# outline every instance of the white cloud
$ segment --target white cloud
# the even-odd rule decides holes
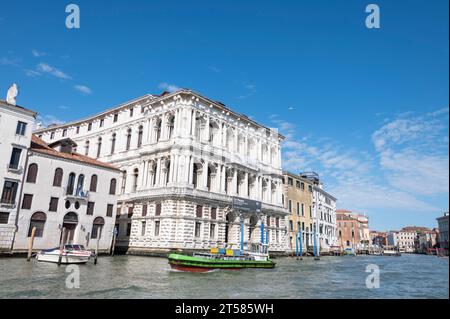
[[[45,63],[39,63],[36,68],[37,71],[40,72],[49,74],[61,79],[72,79],[71,77],[62,71]]]
[[[380,167],[386,174],[387,179],[392,186],[417,195],[435,195],[449,193],[449,179],[448,130],[448,107],[422,115],[407,114],[387,123],[372,135],[372,140],[378,153]]]
[[[434,204],[434,195],[448,194],[449,175],[448,170],[448,108],[418,116],[408,112],[392,120],[386,121],[381,128],[373,133],[372,140],[376,151],[352,149],[328,138],[313,139],[307,135],[301,136],[297,125],[281,119],[276,115],[272,115],[270,119],[286,137],[283,146],[282,162],[283,168],[296,173],[303,171],[314,170],[318,172],[328,191],[336,196],[340,207],[364,211],[377,210],[423,212],[434,212],[442,210]]]
[[[18,66],[19,66],[19,62],[18,59],[12,59],[4,57],[1,57],[0,60],[0,65]]]
[[[74,88],[78,91],[84,94],[88,95],[92,94],[92,90],[88,87],[83,85],[75,85]]]
[[[181,90],[181,88],[173,84],[168,84],[170,83],[162,82],[164,83],[160,83],[158,87],[161,89],[166,90],[170,92],[173,92]]]
[[[32,50],[32,55],[35,57],[41,57],[46,55],[46,53],[45,52],[41,52],[35,49]]]
[[[24,71],[26,76],[29,77],[37,77],[41,75],[41,73],[37,71],[29,69],[25,69]]]

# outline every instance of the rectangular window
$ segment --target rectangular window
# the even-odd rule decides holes
[[[20,161],[20,157],[21,155],[22,149],[14,147],[12,151],[9,166],[9,168],[14,169],[18,169]]]
[[[146,221],[143,221],[141,227],[141,236],[145,236],[146,232]]]
[[[132,224],[130,223],[127,224],[126,236],[129,237],[131,233],[131,228]]]
[[[292,202],[290,199],[288,202],[288,207],[289,213],[292,213]]]
[[[100,127],[103,127],[104,125],[104,121],[103,117],[100,121]]]
[[[32,194],[24,194],[22,204],[22,209],[31,209],[32,204],[32,200],[33,196]]]
[[[302,203],[301,206],[301,215],[304,216],[305,216],[304,205],[304,203]]]
[[[313,216],[312,211],[312,206],[309,206],[310,217],[312,218],[312,214]]]
[[[17,195],[18,182],[9,181],[5,181],[4,184],[1,200],[0,202],[6,204],[13,204],[15,203],[16,193]]]
[[[79,134],[80,130],[80,126],[77,126],[76,129],[76,134]]]
[[[147,214],[148,206],[147,204],[143,204],[142,209],[142,217],[145,217]]]
[[[297,201],[296,209],[297,215],[301,215],[300,214],[299,201],[298,203]]]
[[[58,207],[58,198],[52,197],[51,196],[49,207],[49,211],[54,212],[56,212]]]
[[[213,220],[216,220],[217,218],[217,208],[215,207],[211,207],[211,217],[209,217]]]
[[[288,185],[292,186],[293,184],[293,179],[292,178],[288,178]]]
[[[195,237],[199,238],[200,237],[201,229],[201,224],[200,222],[196,222],[195,225]]]
[[[160,228],[160,221],[155,221],[155,223],[154,236],[159,236]]]
[[[24,136],[25,135],[27,123],[26,123],[19,121],[18,121],[16,129],[16,134]]]
[[[118,121],[118,114],[116,114],[118,113],[114,114],[113,119],[113,121],[114,123]]]
[[[296,187],[299,188],[300,188],[300,181],[296,181]]]
[[[214,224],[210,224],[210,238],[213,239],[215,238],[215,227],[216,225]]]
[[[54,139],[55,134],[56,133],[52,132],[50,134],[50,139]]]
[[[202,218],[202,216],[203,206],[199,205],[197,205],[196,208],[196,217],[198,218]]]
[[[290,231],[293,231],[293,222],[291,219],[289,222],[290,227]]]
[[[67,129],[64,129],[62,133],[62,137],[66,137],[67,135]]]
[[[313,191],[312,187],[310,184],[308,187],[310,193],[314,192]]]
[[[9,217],[9,213],[7,212],[0,212],[0,224],[8,224]]]
[[[107,209],[106,216],[108,217],[112,217],[113,215],[113,204],[107,204]]]
[[[305,188],[305,186],[304,181],[303,183],[302,181],[300,187],[303,192]]]
[[[95,203],[93,202],[88,202],[87,207],[87,215],[93,215],[94,211],[94,207]]]
[[[161,203],[157,203],[155,209],[155,216],[160,216],[161,214]]]
[[[132,117],[134,112],[134,109],[132,108],[130,108],[130,117]]]
[[[128,218],[132,218],[134,210],[134,206],[129,206],[128,209]]]

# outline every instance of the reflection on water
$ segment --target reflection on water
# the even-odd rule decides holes
[[[159,258],[128,256],[102,257],[96,266],[91,263],[80,266],[80,289],[66,289],[66,266],[59,267],[55,264],[47,263],[28,262],[23,258],[0,258],[0,298],[185,298],[378,298],[449,298],[449,263],[448,259],[422,255],[404,255],[400,257],[367,256],[345,257],[322,257],[319,262],[307,257],[298,262],[295,258],[278,258],[276,269],[217,270],[205,273],[189,273],[171,270],[165,258]],[[380,270],[380,289],[367,289],[365,283],[368,275],[365,271],[368,264],[377,264]]]

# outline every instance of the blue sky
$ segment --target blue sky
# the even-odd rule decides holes
[[[283,167],[294,172],[314,170],[319,173],[327,189],[337,197],[339,207],[368,213],[372,229],[394,229],[409,225],[436,226],[435,218],[448,210],[449,190],[448,150],[449,142],[448,110],[449,100],[448,1],[358,1],[354,0],[288,1],[74,1],[81,8],[81,29],[71,31],[65,27],[65,1],[16,1],[0,2],[0,89],[5,93],[11,83],[17,82],[20,89],[18,104],[37,110],[43,123],[70,121],[92,114],[147,93],[158,93],[179,87],[190,88],[245,114],[266,125],[278,128],[287,138],[284,144]],[[365,5],[374,2],[381,8],[381,29],[365,28]]]

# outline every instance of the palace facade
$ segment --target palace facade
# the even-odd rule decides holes
[[[158,253],[176,249],[183,250],[200,250],[219,245],[239,248],[243,238],[244,245],[261,241],[261,228],[272,252],[284,252],[288,246],[286,218],[287,212],[282,203],[282,179],[280,142],[285,138],[274,130],[260,125],[244,115],[234,112],[221,103],[189,90],[184,89],[176,92],[144,96],[82,120],[38,130],[36,134],[48,143],[67,138],[73,140],[78,146],[78,152],[120,168],[121,172],[116,225],[118,230],[117,245],[133,253]],[[237,199],[243,201],[250,207],[261,207],[249,212],[232,205]]]

